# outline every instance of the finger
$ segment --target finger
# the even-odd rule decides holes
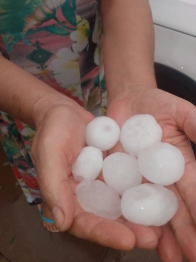
[[[66,231],[70,226],[73,220],[74,208],[73,196],[71,188],[67,180],[67,173],[66,175],[67,168],[66,164],[61,162],[58,158],[53,158],[53,160],[48,159],[49,163],[46,160],[43,168],[41,164],[38,167],[38,174],[38,181],[42,194],[43,198],[46,202],[50,209],[56,226],[59,231]]]
[[[75,217],[69,232],[77,237],[88,240],[93,241],[103,246],[111,247],[112,248],[122,250],[130,250],[134,248],[135,242],[135,237],[132,231],[122,224],[116,221],[107,220],[90,213],[82,212]]]
[[[126,230],[128,233],[128,237],[130,237],[130,231],[133,232],[136,238],[136,246],[140,248],[150,249],[154,249],[157,245],[159,239],[161,235],[161,229],[157,227],[156,229],[154,228],[149,227],[140,225],[133,224],[129,222],[122,218],[119,218],[115,224],[121,227],[123,225],[127,228]],[[80,222],[81,217],[78,214],[84,212],[80,206],[76,204],[76,213],[72,227],[71,231],[74,235],[78,234],[78,228],[80,232],[79,238],[80,237],[84,238],[84,234],[86,239],[91,239],[92,236],[89,234],[89,230],[96,224],[98,220],[93,217],[95,222],[89,221],[88,226],[90,225],[90,228],[83,227],[78,225],[78,221]],[[73,192],[75,193],[75,189],[77,185],[78,184],[74,182],[72,177],[69,177],[70,183],[72,187]],[[119,237],[115,240],[114,244],[110,242],[110,247],[116,248],[114,246],[115,243],[118,247],[119,245]],[[102,230],[99,224],[99,229],[104,231],[103,232],[103,239],[101,240],[102,246],[104,241],[104,240],[106,231],[107,232],[103,227]],[[128,246],[128,248],[122,243],[124,247],[123,248],[123,249],[127,250],[131,249]],[[86,217],[82,217],[83,218],[83,222],[86,223],[85,218],[87,218],[87,215]],[[99,219],[104,223],[108,220]],[[93,240],[97,242],[96,235]],[[90,215],[89,213],[88,218],[89,220]],[[108,223],[112,222],[113,223],[115,221],[111,221]],[[107,227],[107,224],[103,224],[106,225]],[[118,235],[118,230],[117,233]],[[108,239],[106,242],[107,243]]]
[[[77,237],[88,240],[93,241],[101,245],[117,249],[126,250],[130,250],[134,247],[135,243],[135,237],[132,231],[122,224],[117,221],[108,220],[90,213],[85,212],[81,207],[78,202],[74,194],[75,206],[74,219],[72,224],[69,230],[69,232]],[[72,175],[69,178],[70,184],[72,188],[73,193],[75,194],[77,184],[74,180]]]
[[[196,164],[195,160],[186,164],[185,173],[181,180],[176,183],[177,186],[187,205],[188,206],[191,213],[192,217],[196,224],[196,200],[195,196],[196,188],[196,176],[195,172],[196,168]]]
[[[162,227],[162,236],[159,241],[157,249],[157,251],[162,262],[174,262],[172,261],[178,262],[182,262],[182,253],[178,243],[172,230],[169,224],[168,224]]]
[[[194,154],[192,150],[191,146],[188,141],[184,141],[178,145],[178,147],[181,151],[183,154],[185,158],[185,170],[184,174],[180,180],[176,183],[176,185],[179,190],[179,191],[187,205],[189,209],[193,219],[196,223],[196,202],[195,198],[196,186],[196,178],[195,174],[196,166],[196,162]]]
[[[34,161],[37,172],[38,182],[42,193],[42,197],[49,207],[52,213],[53,218],[56,226],[59,231],[64,231],[68,229],[72,223],[74,211],[74,204],[72,190],[68,182],[69,169],[64,152],[61,148],[62,142],[54,130],[49,135],[41,136],[43,138],[39,140],[35,146],[36,148],[36,157]],[[56,137],[56,141],[52,140],[52,137]]]
[[[161,229],[157,229],[156,232],[153,228],[141,225],[134,224],[129,222],[125,222],[124,225],[128,227],[134,233],[136,240],[136,247],[145,249],[152,250],[156,248],[160,237],[161,235]]]
[[[191,216],[189,211],[183,199],[175,186],[171,186],[170,188],[176,195],[178,199],[179,205],[178,211],[177,212],[170,222],[174,231],[176,237],[180,245],[183,252],[188,259],[188,261],[192,262],[196,261],[196,251],[195,253],[196,247],[196,227]]]
[[[150,226],[150,228],[152,228],[157,236],[158,239],[160,239],[162,235],[162,227],[154,226]]]
[[[176,117],[177,125],[183,130],[190,140],[192,140],[195,144],[196,142],[196,132],[195,134],[196,126],[196,117],[195,119],[196,113],[196,107],[192,104],[189,102],[182,99],[178,98],[177,103],[177,108]]]
[[[180,193],[183,197],[186,203],[190,210],[192,217],[196,223],[196,203],[195,199],[196,183],[196,178],[195,174],[196,166],[196,160],[190,143],[186,136],[184,135],[180,132],[176,130],[176,134],[175,139],[164,133],[164,141],[168,142],[179,148],[183,155],[185,159],[185,169],[184,174],[180,180],[176,183],[177,188],[178,188]]]

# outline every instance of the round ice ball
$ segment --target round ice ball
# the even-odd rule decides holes
[[[165,224],[173,217],[176,212],[178,208],[178,202],[177,198],[173,192],[166,188],[160,185],[152,184],[143,184],[136,187],[130,189],[125,192],[122,197],[121,202],[121,208],[123,216],[129,221],[138,224],[149,226],[161,226]]]
[[[79,184],[76,188],[76,193],[77,199],[82,208],[86,211],[108,219],[116,220],[117,218],[121,216],[121,209],[120,205],[121,203],[120,198],[117,193],[110,188],[103,182],[98,180],[93,180],[95,181],[84,181]]]
[[[102,169],[103,163],[103,155],[101,150],[94,147],[89,146],[83,148],[80,153],[76,160],[72,166],[72,171],[75,181],[80,182],[84,180],[93,180],[97,178],[100,173]]]
[[[86,141],[87,145],[96,147],[103,151],[111,149],[114,145],[118,142],[120,134],[120,129],[117,123],[112,119],[108,117],[102,116],[100,117],[95,118],[87,125],[86,130]]]
[[[142,180],[142,176],[139,170],[138,164],[136,158],[132,156],[125,153],[117,152],[115,153],[110,155],[104,159],[102,173],[103,171],[103,177],[106,184],[114,190],[120,195],[122,195],[126,190],[130,188],[138,185],[141,184]]]
[[[166,186],[174,183],[179,180],[182,176],[184,172],[185,166],[185,161],[181,151],[177,148],[168,143],[160,142],[145,149],[139,153],[138,159],[138,163],[140,171],[145,178],[154,183]]]
[[[140,151],[148,146],[161,141],[162,137],[162,130],[159,124],[158,124],[153,116],[146,114],[139,114],[141,115],[136,115],[127,120],[124,124],[121,130],[120,137],[120,141],[125,152],[132,155],[137,156]]]

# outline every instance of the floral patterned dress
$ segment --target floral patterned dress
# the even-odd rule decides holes
[[[103,60],[101,55],[101,46],[102,38],[100,22],[98,11],[98,0],[8,0],[0,0],[0,54],[41,80],[56,90],[78,102],[82,106],[96,116],[104,114],[106,109],[106,91],[104,77]],[[16,178],[22,189],[27,200],[31,204],[41,203],[41,197],[39,188],[36,177],[36,173],[31,160],[31,145],[35,132],[34,128],[18,120],[4,112],[0,112],[0,134],[1,142],[5,151]]]

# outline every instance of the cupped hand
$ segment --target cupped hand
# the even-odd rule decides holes
[[[180,149],[185,158],[186,165],[183,177],[174,185],[170,187],[175,193],[177,195],[179,202],[179,208],[176,214],[172,219],[169,225],[162,227],[162,235],[159,242],[158,251],[161,259],[165,262],[178,262],[182,261],[182,254],[179,245],[187,258],[187,260],[192,262],[196,261],[196,228],[195,224],[196,220],[196,202],[195,198],[196,186],[196,162],[189,139],[196,143],[196,107],[189,102],[156,88],[144,90],[124,95],[114,101],[110,101],[107,111],[107,115],[115,120],[121,127],[126,120],[132,116],[138,114],[149,114],[155,117],[157,121],[163,129],[163,136],[162,141],[170,143]],[[121,144],[119,144],[111,150],[113,152],[122,150]],[[139,238],[139,232],[135,231],[136,243]],[[150,231],[150,227],[146,227],[146,232]]]
[[[36,111],[36,134],[33,142],[32,151],[32,159],[37,172],[37,176],[43,199],[49,207],[58,230],[63,231],[69,230],[70,233],[80,238],[90,240],[105,246],[123,250],[131,250],[135,245],[135,236],[134,231],[129,225],[127,226],[124,220],[115,221],[107,220],[86,212],[79,206],[75,194],[75,188],[77,184],[74,180],[71,171],[71,167],[76,158],[85,144],[85,133],[86,125],[93,119],[93,115],[86,111],[73,101],[65,102],[61,100],[54,103],[41,103]],[[142,227],[140,229],[139,247],[154,248],[157,244],[157,238],[155,233],[151,228],[151,238],[146,239],[146,229]]]
[[[49,207],[58,230],[63,231],[67,230],[72,224],[75,209],[72,189],[69,182],[69,176],[71,172],[71,168],[72,164],[85,144],[85,133],[86,125],[93,119],[93,115],[86,111],[74,101],[65,98],[61,95],[56,95],[58,96],[47,101],[40,101],[36,106],[34,119],[36,126],[36,132],[32,146],[31,155],[36,172],[39,185],[43,199]]]

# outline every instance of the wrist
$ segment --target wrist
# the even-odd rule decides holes
[[[158,88],[157,87],[155,79],[154,81],[152,80],[153,81],[149,81],[146,83],[142,82],[132,83],[130,85],[130,81],[129,83],[125,83],[125,82],[118,85],[113,86],[112,88],[107,88],[108,92],[107,105],[109,106],[111,103],[124,98],[127,97],[132,97],[147,90],[154,89]]]
[[[48,115],[54,110],[58,108],[63,106],[65,108],[71,108],[71,107],[75,109],[78,107],[80,109],[82,109],[83,108],[79,105],[73,100],[55,91],[50,94],[46,96],[39,98],[36,102],[33,107],[33,118],[35,127],[38,128],[38,126],[42,123],[44,118]]]

